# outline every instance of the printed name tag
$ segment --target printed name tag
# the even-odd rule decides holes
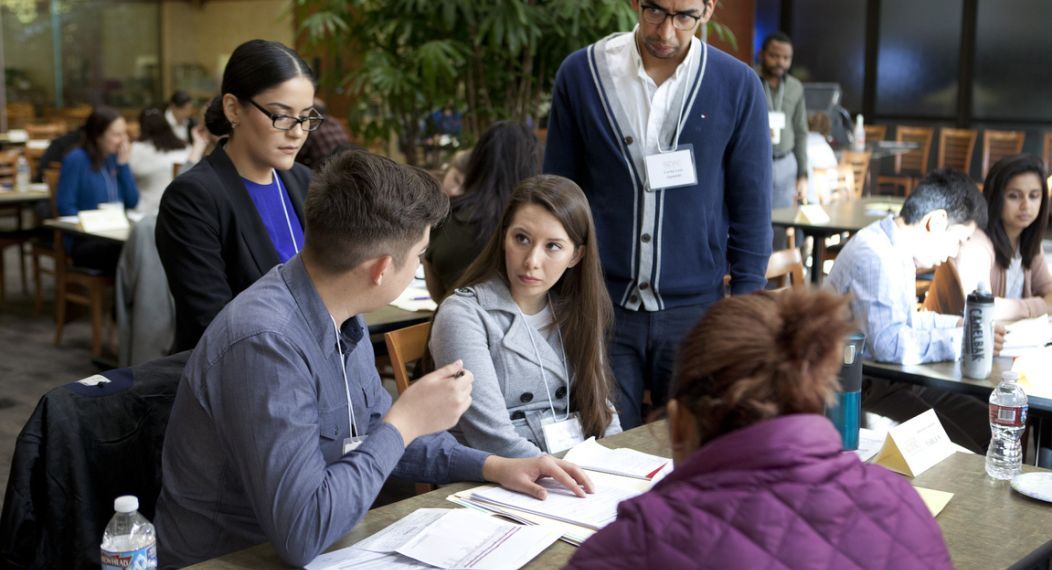
[[[772,140],[772,144],[779,144],[782,130],[785,128],[786,122],[786,116],[784,112],[776,111],[778,112],[769,112],[769,126]]]
[[[697,174],[693,157],[693,148],[689,145],[681,145],[677,150],[669,152],[662,152],[645,157],[645,164],[650,190],[656,190],[694,185],[697,183]]]
[[[577,414],[572,414],[569,419],[560,421],[555,421],[543,424],[542,428],[548,453],[554,454],[568,449],[584,441],[583,430]]]
[[[356,449],[362,445],[366,439],[367,436],[358,436],[346,438],[343,443],[343,455],[345,455]]]

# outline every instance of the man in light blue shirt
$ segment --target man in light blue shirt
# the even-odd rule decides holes
[[[961,244],[971,236],[977,226],[985,226],[987,216],[986,205],[974,182],[961,172],[938,169],[925,176],[904,203],[898,217],[887,217],[860,230],[841,251],[825,284],[840,293],[851,294],[851,310],[866,335],[865,357],[884,362],[907,364],[957,360],[960,356],[963,327],[959,316],[917,310],[916,275],[919,269],[932,268],[957,254]],[[985,403],[973,398],[902,384],[890,385],[868,380],[863,395],[863,408],[902,421],[934,407],[953,441],[975,450],[984,449],[990,439]],[[999,351],[1004,332],[1000,329],[996,339],[995,353]]]
[[[306,230],[304,250],[284,264],[277,266],[228,304],[210,324],[187,364],[176,397],[163,448],[163,489],[156,508],[160,566],[185,566],[268,540],[283,561],[302,567],[355,526],[373,502],[385,480],[392,474],[413,480],[440,483],[462,480],[487,480],[543,499],[546,493],[536,480],[551,475],[581,497],[592,485],[580,469],[549,456],[526,459],[506,459],[461,446],[447,432],[470,405],[473,376],[458,360],[417,381],[393,403],[380,383],[363,314],[392,302],[411,281],[427,246],[430,226],[443,218],[449,205],[437,182],[425,172],[364,152],[348,152],[333,160],[313,182],[305,207]]]

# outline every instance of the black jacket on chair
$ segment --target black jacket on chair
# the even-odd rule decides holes
[[[236,169],[223,148],[218,146],[213,153],[174,180],[165,190],[159,210],[156,229],[156,242],[176,308],[176,331],[173,352],[192,349],[216,314],[232,299],[281,261],[253,201]],[[300,220],[304,224],[304,205],[310,181],[310,169],[296,163],[291,170],[278,173]]]
[[[114,498],[131,493],[139,498],[141,514],[152,520],[161,485],[161,457],[164,434],[182,372],[189,355],[189,350],[135,367],[111,370],[100,374],[110,382],[90,385],[94,377],[55,388],[44,395],[18,437],[0,519],[0,568],[98,568],[102,532],[114,512]]]

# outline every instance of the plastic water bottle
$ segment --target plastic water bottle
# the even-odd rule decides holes
[[[154,526],[137,511],[139,504],[137,497],[130,495],[117,497],[114,503],[115,513],[105,529],[101,546],[101,565],[103,570],[148,570],[157,568],[156,539]]]
[[[964,313],[964,333],[962,339],[962,360],[961,369],[964,376],[974,379],[987,379],[992,369],[994,343],[993,334],[993,320],[994,298],[986,283],[980,282],[976,290],[967,296]]]
[[[1002,381],[992,392],[989,401],[989,418],[992,436],[986,458],[986,472],[991,478],[1003,480],[1010,479],[1020,472],[1022,463],[1021,437],[1025,427],[1028,409],[1027,396],[1017,382],[1019,374],[1011,370],[1002,373]]]
[[[860,112],[856,117],[853,133],[853,150],[860,151],[865,150],[865,139],[864,120],[863,116]]]
[[[16,160],[16,172],[15,187],[18,192],[26,192],[29,190],[30,180],[30,168],[25,156],[19,155]]]

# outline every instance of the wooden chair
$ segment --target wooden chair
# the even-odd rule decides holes
[[[409,388],[409,377],[407,369],[408,364],[419,360],[424,356],[431,324],[427,322],[402,328],[385,334],[384,337],[394,374],[399,396]],[[417,494],[423,494],[433,490],[434,486],[424,483],[416,483],[415,486]]]
[[[83,104],[75,106],[63,108],[60,113],[61,117],[68,123],[71,124],[80,125],[84,123],[92,111],[92,107],[89,105]]]
[[[902,196],[908,196],[919,177],[927,171],[934,134],[934,129],[926,127],[897,126],[895,141],[902,142],[913,142],[919,144],[918,148],[912,151],[896,155],[895,162],[894,175],[878,176],[878,186],[886,184],[903,189]]]
[[[988,129],[983,132],[982,163],[981,179],[985,179],[990,167],[1004,157],[1021,153],[1025,138],[1025,131],[1001,131]]]
[[[881,141],[885,139],[887,129],[887,125],[879,125],[872,124],[868,125],[864,125],[865,141]]]
[[[766,275],[768,281],[777,281],[779,289],[788,287],[799,288],[805,286],[804,275],[804,266],[802,256],[798,248],[790,248],[773,252],[769,259]]]
[[[55,280],[57,261],[55,255],[54,232],[41,232],[30,242],[31,248],[30,252],[32,259],[34,294],[34,314],[40,314],[43,304],[42,275],[49,275]],[[56,201],[58,181],[60,176],[60,167],[53,167],[45,170],[43,177],[49,189],[49,217],[57,216],[57,208]],[[41,258],[51,259],[50,268],[41,265]]]
[[[113,274],[103,274],[93,270],[74,267],[65,252],[65,242],[61,231],[54,228],[52,245],[54,264],[55,290],[55,334],[53,343],[57,348],[60,344],[67,315],[67,304],[72,303],[87,307],[91,314],[92,342],[92,355],[97,358],[102,356],[103,340],[103,330],[106,317],[105,308],[107,290],[114,286],[115,279]],[[49,189],[53,204],[57,193],[58,177],[49,170],[46,176],[50,176]]]
[[[40,147],[36,146],[32,147],[24,147],[24,154],[27,160],[32,174],[36,173],[39,167],[40,162],[46,150],[46,147]]]
[[[871,155],[871,151],[843,151],[840,161],[840,164],[851,169],[853,177],[853,198],[861,198],[866,183]]]
[[[12,224],[5,223],[3,228],[0,228],[0,303],[4,302],[6,295],[6,283],[5,266],[3,254],[8,248],[17,248],[21,272],[21,282],[23,292],[27,291],[27,273],[23,247],[32,236],[30,232],[23,228],[21,205],[0,206],[0,216]],[[5,151],[0,153],[0,184],[13,186],[15,182],[17,161],[20,155],[19,151]]]
[[[978,135],[977,131],[973,129],[940,128],[939,137],[939,148],[937,156],[937,168],[952,168],[970,175],[971,162]]]
[[[1045,166],[1046,174],[1052,174],[1052,131],[1045,131],[1043,137],[1043,148],[1042,155]]]
[[[141,130],[140,124],[138,120],[127,120],[126,123],[127,134],[129,142],[133,142],[138,140],[140,136]]]
[[[25,129],[29,140],[52,140],[68,132],[64,122],[53,122],[51,123],[26,125]]]
[[[7,102],[6,107],[9,128],[18,128],[23,127],[35,119],[36,115],[34,107],[31,103],[25,102]]]

